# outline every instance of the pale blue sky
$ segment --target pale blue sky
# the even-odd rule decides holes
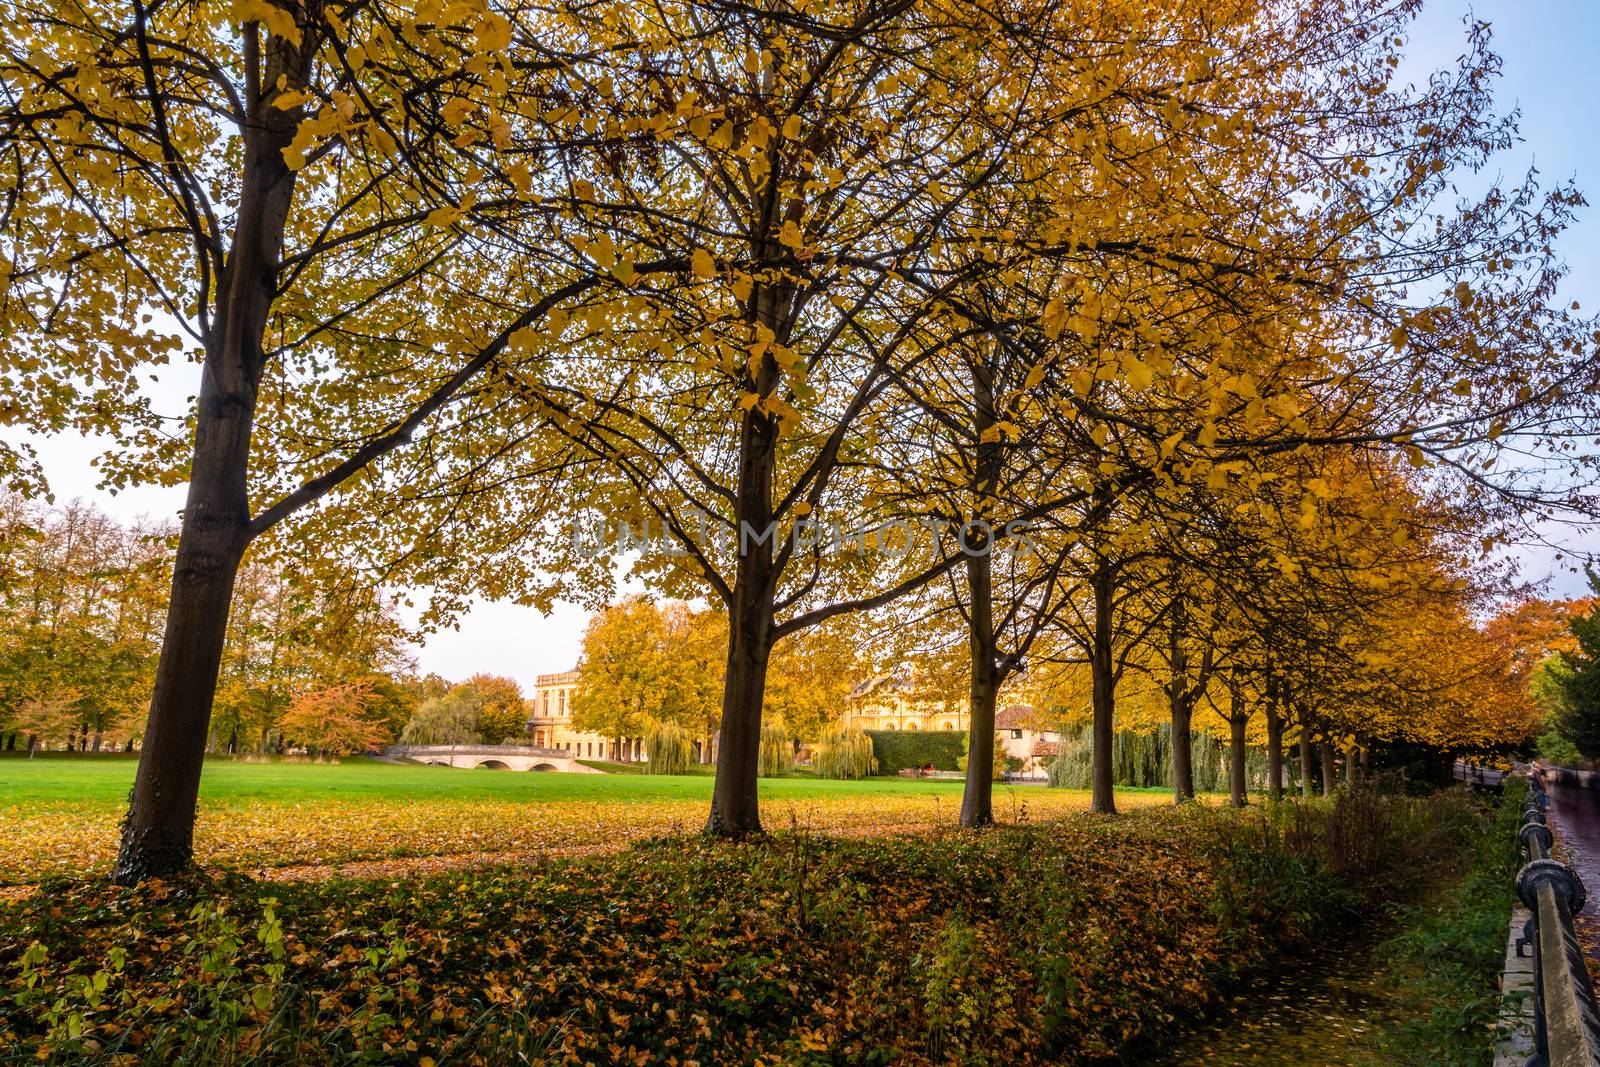
[[[1505,62],[1497,96],[1502,108],[1520,107],[1523,144],[1500,161],[1497,169],[1511,179],[1533,163],[1547,184],[1574,177],[1600,203],[1600,0],[1429,0],[1411,35],[1402,77],[1415,79],[1460,54],[1466,36],[1462,20],[1469,12],[1493,25],[1495,47]],[[460,630],[434,635],[419,652],[420,668],[457,679],[481,670],[511,676],[530,689],[536,674],[567,669],[576,661],[586,614],[577,608],[563,607],[547,619],[534,610],[506,604],[483,604],[462,620]],[[182,490],[141,488],[112,497],[98,490],[90,461],[103,446],[80,440],[54,440],[38,442],[58,500],[79,496],[94,500],[119,518],[175,514],[182,504]],[[1572,269],[1565,296],[1590,309],[1600,307],[1600,207],[1582,211],[1578,226],[1567,233],[1559,248]],[[1549,577],[1552,594],[1576,594],[1583,589],[1582,579],[1559,568],[1546,552],[1524,552],[1523,577],[1534,581]],[[195,383],[173,377],[156,388],[164,409],[180,405]],[[1600,532],[1562,534],[1569,549],[1600,554]],[[196,369],[188,364],[177,371],[191,375]]]

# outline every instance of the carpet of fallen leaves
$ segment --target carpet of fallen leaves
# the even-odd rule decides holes
[[[238,871],[128,891],[94,879],[62,879],[0,909],[0,1061],[108,1064],[564,1063],[781,1064],[1148,1062],[1152,1049],[1272,954],[1297,950],[1395,889],[1394,872],[1415,872],[1428,852],[1456,850],[1482,820],[1461,805],[1369,798],[1353,817],[1345,799],[1272,814],[1199,808],[1140,812],[1119,818],[1067,817],[993,831],[849,836],[792,830],[735,846],[684,834],[637,842],[621,851],[422,877],[266,883]],[[1356,825],[1376,839],[1341,852]]]
[[[706,816],[704,799],[599,802],[462,799],[412,799],[397,797],[303,802],[255,801],[202,808],[196,831],[196,853],[199,863],[288,880],[326,877],[334,873],[395,875],[486,863],[520,861],[543,854],[566,856],[621,849],[636,841],[699,828]],[[114,862],[122,808],[98,804],[2,808],[7,833],[0,835],[0,887],[30,885],[52,876],[105,874]],[[958,792],[913,795],[828,795],[797,802],[766,802],[762,812],[768,825],[844,835],[887,834],[926,830],[954,822],[959,809]],[[1011,821],[1051,818],[1087,809],[1088,793],[1029,787],[996,796],[996,816]],[[1119,805],[1133,807],[1170,803],[1165,793],[1119,794]]]

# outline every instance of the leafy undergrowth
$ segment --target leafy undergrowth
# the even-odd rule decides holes
[[[1089,1062],[1148,1051],[1247,972],[1378,903],[1413,894],[1435,859],[1464,844],[1483,817],[1462,799],[1406,800],[1362,793],[1327,804],[1290,806],[1275,816],[1197,808],[1035,824],[985,833],[842,839],[792,831],[738,846],[674,836],[590,859],[427,879],[265,885],[237,874],[127,891],[96,882],[63,883],[0,911],[0,1060],[88,1063],[916,1063]]]
[[[1428,902],[1403,906],[1396,912],[1401,931],[1383,945],[1382,954],[1389,962],[1398,987],[1411,1011],[1387,1038],[1390,1063],[1420,1067],[1474,1067],[1491,1063],[1493,1040],[1502,1000],[1498,982],[1503,969],[1509,918],[1515,902],[1515,879],[1521,860],[1517,835],[1525,787],[1521,782],[1510,783],[1492,826],[1473,839],[1445,893]]]
[[[388,796],[289,803],[250,800],[202,808],[196,831],[196,856],[202,865],[261,873],[270,869],[333,865],[412,857],[525,858],[543,852],[564,856],[620,849],[635,841],[700,829],[706,816],[706,801],[697,797],[674,800],[509,800]],[[0,836],[0,886],[36,883],[51,876],[107,874],[113,865],[123,805],[86,804],[38,810],[18,807],[6,811],[7,834]],[[823,794],[766,803],[767,816],[824,833],[863,834],[921,831],[953,822],[960,803],[959,791],[904,794]],[[1001,818],[1048,818],[1086,810],[1089,795],[1082,791],[1031,789],[1023,796],[995,798]],[[1131,793],[1117,797],[1123,807],[1168,803],[1161,793]]]

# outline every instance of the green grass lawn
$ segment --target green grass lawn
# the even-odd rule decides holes
[[[207,760],[201,784],[202,804],[231,806],[236,803],[431,799],[522,801],[645,801],[710,799],[714,780],[710,775],[582,774],[515,772],[391,764],[362,758],[335,764],[287,762],[247,762],[220,758]],[[39,809],[61,804],[101,803],[116,806],[124,803],[135,776],[136,755],[41,754],[30,760],[20,753],[0,756],[0,805]],[[855,795],[907,796],[937,793],[960,794],[962,782],[883,778],[849,782],[806,777],[761,780],[762,796],[774,800]]]
[[[631,841],[696,830],[703,826],[715,780],[709,775],[581,774],[472,770],[357,759],[338,764],[218,759],[206,761],[194,843],[201,864],[239,869],[298,867],[425,858],[465,863],[553,854],[573,855],[621,848]],[[98,874],[110,868],[136,765],[134,756],[42,754],[31,760],[24,755],[0,755],[0,812],[7,820],[7,834],[0,836],[0,886],[35,883],[52,875]],[[760,781],[763,823],[774,831],[794,824],[820,833],[877,834],[923,831],[953,825],[961,804],[963,782],[887,777],[845,782],[798,776]],[[1090,806],[1088,791],[996,785],[994,814],[1004,822],[1035,821],[1083,812]],[[1170,804],[1166,790],[1119,790],[1119,809]]]

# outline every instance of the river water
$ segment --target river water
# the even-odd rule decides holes
[[[1380,962],[1374,958],[1385,932],[1369,929],[1356,941],[1327,945],[1322,952],[1306,957],[1303,967],[1239,991],[1232,999],[1233,1007],[1189,1036],[1163,1057],[1151,1061],[1173,1067],[1279,1067],[1316,1064],[1331,1067],[1390,1067],[1395,1061],[1384,1053],[1378,1036],[1407,1015],[1392,991]]]

